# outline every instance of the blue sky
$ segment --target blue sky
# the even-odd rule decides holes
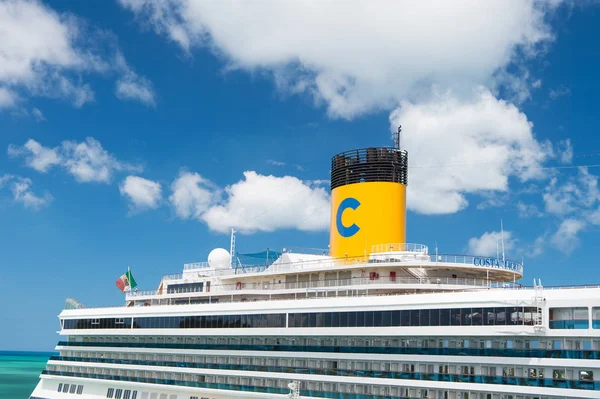
[[[91,306],[119,305],[124,301],[114,282],[130,265],[141,289],[154,289],[163,274],[179,272],[185,262],[204,261],[212,247],[229,247],[228,227],[238,229],[238,251],[251,252],[292,246],[326,248],[328,243],[329,162],[333,154],[352,148],[391,145],[391,133],[400,122],[410,161],[407,240],[439,247],[440,252],[494,254],[500,219],[504,222],[508,258],[525,259],[525,285],[538,276],[545,285],[598,283],[594,246],[599,236],[600,194],[597,187],[600,159],[598,108],[598,6],[592,3],[548,2],[503,2],[472,5],[441,2],[435,9],[393,2],[352,3],[341,13],[336,2],[322,2],[318,9],[282,3],[164,2],[161,8],[148,1],[12,1],[0,1],[0,130],[0,252],[0,297],[5,328],[0,331],[2,349],[51,350],[56,342],[57,316],[68,296]]]

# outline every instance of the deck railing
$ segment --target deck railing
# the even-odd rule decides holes
[[[494,290],[526,290],[534,292],[534,287],[508,283],[491,283],[491,284],[478,287],[463,285],[458,285],[447,290],[453,292],[470,292],[475,288]],[[367,293],[364,288],[359,290],[348,290],[345,296],[349,297],[380,296],[426,295],[439,295],[440,290],[430,291],[421,291],[416,293],[404,291],[378,293],[376,292]],[[143,298],[142,295],[156,295],[158,290],[147,290],[127,294],[125,305],[116,305],[94,306],[87,309],[119,309],[129,305],[131,300],[148,300],[151,298]],[[304,296],[280,298],[271,298],[265,295],[264,297],[251,299],[250,301],[267,301],[275,299],[288,301],[307,300],[323,298],[323,296]],[[558,290],[569,289],[600,289],[600,285],[580,285],[578,286],[545,286],[544,289]],[[160,305],[183,305],[186,303],[172,302],[164,303],[161,301]],[[171,301],[169,297],[162,296],[154,299],[161,299],[165,298],[166,301]],[[212,302],[211,297],[207,295],[207,302]],[[595,325],[600,326],[600,321],[594,321]],[[231,300],[235,301],[233,295]],[[215,297],[219,296],[218,292]],[[220,300],[221,303],[226,301]]]
[[[415,246],[415,251],[409,251],[418,254],[428,255],[428,259],[426,260],[402,256],[400,253],[396,259],[392,254],[385,259],[379,258],[369,259],[364,257],[332,258],[284,263],[275,263],[269,266],[262,265],[258,266],[246,266],[242,268],[232,269],[223,269],[219,270],[209,269],[201,272],[208,277],[217,276],[230,276],[238,274],[242,275],[251,273],[270,272],[275,273],[279,272],[298,271],[327,267],[347,266],[364,264],[383,263],[396,263],[418,268],[419,266],[427,267],[431,267],[438,263],[446,263],[467,265],[477,268],[483,268],[503,270],[521,275],[523,274],[523,267],[521,263],[515,261],[469,255],[449,254],[427,254],[421,251],[417,251]],[[163,275],[163,280],[178,280],[184,277],[183,273]],[[201,265],[201,263],[197,263],[189,265]],[[191,268],[185,270],[197,269]],[[199,271],[205,267],[199,268]]]
[[[523,265],[519,262],[508,260],[504,260],[496,258],[469,255],[437,254],[439,255],[429,254],[430,260],[433,263],[443,263],[466,264],[472,265],[476,267],[484,267],[505,270],[523,275]]]
[[[205,268],[209,268],[210,266],[208,262],[193,262],[195,263],[190,263],[184,264],[184,270],[192,270]]]
[[[389,243],[383,244],[372,245],[371,253],[399,252],[407,252],[428,253],[428,248],[426,245],[414,243]]]
[[[406,277],[380,277],[376,278],[360,277],[361,278],[336,279],[302,282],[264,282],[221,284],[212,284],[209,292],[185,291],[169,293],[169,297],[187,293],[199,296],[239,293],[245,293],[256,294],[258,290],[270,292],[284,290],[305,290],[309,291],[318,290],[328,291],[333,289],[342,290],[358,286],[372,286],[391,285],[398,289],[403,285],[434,285],[423,289],[431,288],[438,290],[444,289],[453,290],[456,286],[474,288],[519,288],[521,284],[506,282],[492,282],[484,279],[437,277],[410,278]],[[158,290],[139,291],[127,294],[127,300],[133,300],[145,296],[163,296],[167,294],[166,289]]]

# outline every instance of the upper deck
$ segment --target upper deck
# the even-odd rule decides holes
[[[255,277],[256,276],[301,274],[307,272],[380,267],[390,267],[410,269],[416,268],[433,270],[437,269],[454,270],[455,274],[472,273],[489,275],[493,281],[512,281],[522,278],[523,272],[523,265],[519,262],[489,257],[459,254],[430,254],[427,246],[420,244],[394,244],[373,245],[371,253],[368,257],[355,257],[333,258],[329,256],[287,252],[270,265],[239,265],[234,268],[219,269],[211,268],[208,262],[199,262],[184,264],[183,273],[164,275],[163,279],[171,280],[184,279],[194,272],[205,277],[217,277],[223,280]],[[420,277],[426,277],[427,273],[422,273]]]
[[[213,267],[207,262],[185,264],[182,273],[163,276],[156,290],[129,292],[125,298],[129,305],[176,304],[220,301],[225,302],[251,301],[269,299],[293,299],[335,296],[371,296],[404,293],[435,292],[480,289],[516,286],[523,273],[523,265],[518,262],[470,255],[430,254],[428,248],[422,244],[402,244],[374,245],[369,256],[336,258],[324,255],[283,252],[276,261],[269,265],[238,265],[234,268],[230,267],[221,268]]]

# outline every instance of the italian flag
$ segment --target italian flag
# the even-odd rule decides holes
[[[119,278],[116,282],[116,286],[120,289],[122,293],[131,291],[131,290],[137,286],[137,284],[131,272],[128,267],[128,271]]]

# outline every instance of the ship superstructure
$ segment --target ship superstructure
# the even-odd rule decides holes
[[[276,259],[258,266],[241,263],[232,249],[213,249],[206,263],[186,263],[181,274],[163,276],[157,290],[128,292],[125,307],[87,308],[72,300],[60,315],[60,356],[51,357],[31,398],[62,399],[72,397],[122,399],[326,398],[351,399],[422,398],[536,399],[547,398],[600,398],[600,287],[544,288],[538,280],[532,287],[522,287],[523,264],[498,257],[441,254],[423,245],[406,243],[405,216],[408,153],[398,147],[354,149],[334,156],[331,165],[332,210],[329,251],[306,253],[287,250],[275,253]]]

